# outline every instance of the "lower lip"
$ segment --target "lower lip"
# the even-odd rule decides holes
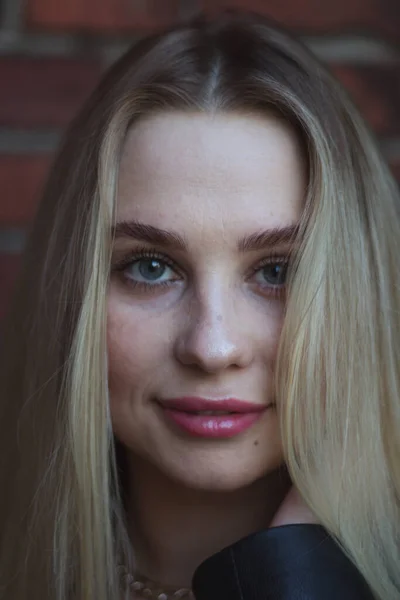
[[[249,413],[237,413],[225,415],[202,415],[184,412],[172,409],[162,408],[168,418],[181,428],[193,436],[207,438],[230,438],[239,434],[248,429],[259,420],[265,411],[261,411]]]

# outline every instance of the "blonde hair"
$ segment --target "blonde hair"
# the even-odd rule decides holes
[[[4,458],[0,472],[0,598],[18,600],[114,600],[120,595],[116,568],[117,554],[130,563],[132,559],[125,521],[123,488],[109,414],[107,376],[106,303],[119,162],[127,130],[144,115],[163,110],[275,112],[293,124],[303,142],[308,161],[309,183],[300,233],[300,247],[291,271],[287,308],[278,357],[277,394],[285,459],[291,478],[321,522],[355,564],[378,600],[396,600],[400,594],[400,306],[398,244],[400,237],[397,188],[362,119],[336,81],[300,43],[261,17],[239,13],[225,15],[211,23],[203,19],[142,40],[110,70],[69,130],[54,166],[25,251],[22,271],[4,331],[0,412],[0,455]]]

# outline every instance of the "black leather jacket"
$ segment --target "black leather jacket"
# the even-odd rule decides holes
[[[273,528],[251,535],[228,547],[204,561],[197,569],[193,578],[193,589],[196,600],[374,600],[374,597],[358,571],[322,526],[311,524],[295,524]]]

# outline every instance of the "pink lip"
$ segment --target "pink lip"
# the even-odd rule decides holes
[[[220,400],[212,400],[194,397],[165,400],[160,402],[166,416],[182,429],[194,436],[213,438],[230,438],[246,430],[259,420],[264,412],[269,406],[251,403],[231,398]],[[207,415],[195,414],[200,411],[225,411],[232,414],[218,415]]]

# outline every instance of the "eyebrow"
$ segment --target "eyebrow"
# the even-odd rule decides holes
[[[186,238],[175,232],[166,230],[134,220],[132,221],[123,221],[118,223],[113,227],[112,232],[114,239],[132,239],[162,246],[168,249],[176,251],[187,251],[189,245]],[[266,250],[281,245],[288,245],[293,243],[299,231],[299,224],[278,228],[273,228],[253,233],[240,239],[238,243],[238,250],[242,253],[250,251]]]

